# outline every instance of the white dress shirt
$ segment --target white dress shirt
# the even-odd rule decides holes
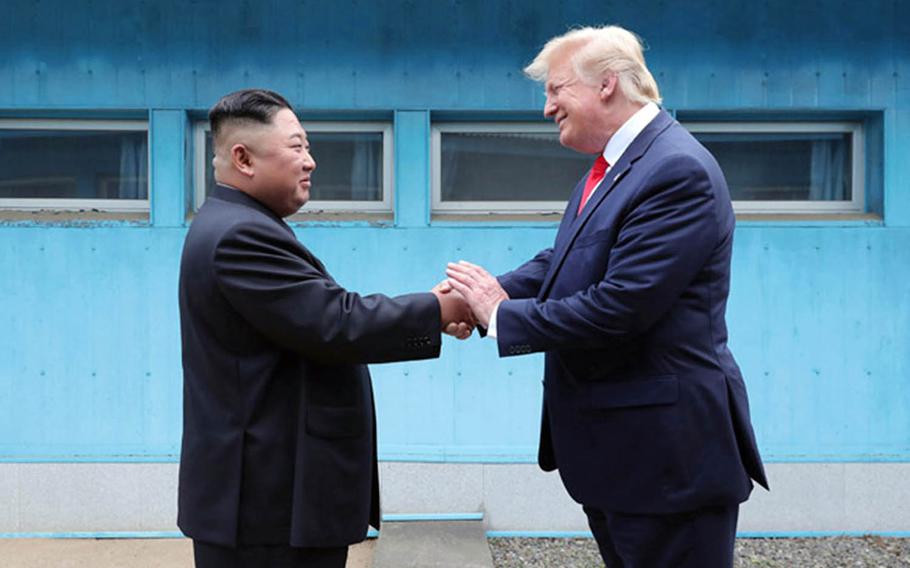
[[[655,103],[649,102],[629,118],[610,138],[602,153],[603,157],[609,165],[603,178],[591,192],[588,198],[590,200],[614,165],[618,162],[623,154],[635,139],[659,113],[660,109]],[[487,331],[487,337],[497,338],[497,331],[496,324],[499,305],[497,304],[491,315]]]

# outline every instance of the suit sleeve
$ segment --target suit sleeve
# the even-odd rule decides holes
[[[301,256],[299,244],[286,236],[254,225],[240,225],[227,232],[214,251],[213,268],[216,282],[229,303],[260,332],[274,342],[322,363],[373,363],[436,357],[440,350],[440,311],[437,299],[430,293],[404,295],[392,298],[379,294],[364,296],[347,291],[325,276]]]
[[[536,297],[548,271],[554,248],[548,248],[540,252],[532,259],[514,270],[496,277],[500,284],[512,299],[525,298],[532,298]]]
[[[692,157],[680,155],[668,159],[643,191],[638,203],[625,217],[608,259],[608,268],[602,280],[572,295],[559,299],[540,302],[534,299],[509,300],[500,303],[497,321],[499,353],[503,356],[566,348],[593,349],[602,348],[634,337],[644,332],[668,310],[692,281],[717,245],[718,229],[712,185],[703,167]]]

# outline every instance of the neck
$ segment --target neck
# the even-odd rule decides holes
[[[242,176],[219,173],[216,169],[214,178],[216,183],[223,186],[249,194],[251,193],[248,188],[248,180]]]
[[[629,101],[625,99],[620,99],[607,111],[606,118],[608,136],[604,142],[604,148],[611,137],[636,113],[645,106],[645,104]]]
[[[634,115],[646,105],[642,103],[634,102],[623,99],[621,103],[617,107],[614,116],[614,132],[620,128],[624,124]]]

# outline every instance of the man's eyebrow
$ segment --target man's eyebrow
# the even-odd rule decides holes
[[[299,138],[301,141],[304,140],[304,137],[302,133],[294,133],[290,135],[289,138]]]

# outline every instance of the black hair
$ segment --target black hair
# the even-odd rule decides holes
[[[285,108],[293,110],[290,104],[284,97],[270,90],[258,89],[243,89],[224,96],[210,109],[208,116],[213,136],[216,140],[224,122],[235,119],[248,120],[264,124],[269,124],[276,113]]]

